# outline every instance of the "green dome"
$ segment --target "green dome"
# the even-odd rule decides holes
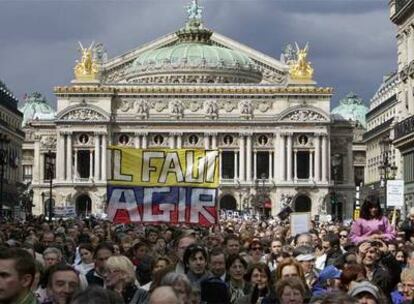
[[[34,92],[26,98],[23,106],[19,109],[23,114],[23,119],[22,124],[23,128],[30,120],[53,120],[55,117],[55,112],[51,106],[47,102],[45,98],[38,92]]]
[[[363,100],[357,95],[351,92],[351,93],[347,94],[346,97],[340,100],[340,105],[334,108],[331,112],[333,114],[338,115],[343,119],[347,120],[351,120],[359,123],[362,127],[366,128],[366,115],[368,111],[368,107],[364,105]]]

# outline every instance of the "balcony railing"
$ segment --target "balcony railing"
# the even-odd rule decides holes
[[[394,128],[394,139],[396,140],[409,134],[414,132],[414,115],[413,115],[398,123]]]

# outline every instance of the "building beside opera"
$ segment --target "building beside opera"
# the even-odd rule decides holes
[[[49,185],[45,172],[46,163],[52,163],[56,169],[52,184],[52,199],[58,206],[75,206],[77,214],[105,212],[106,202],[107,171],[111,163],[106,152],[107,145],[119,145],[140,148],[193,148],[220,149],[220,173],[219,204],[221,208],[245,210],[276,215],[286,203],[290,202],[295,211],[310,211],[313,215],[331,213],[330,198],[333,192],[339,206],[335,212],[338,217],[351,218],[354,198],[353,138],[352,125],[345,120],[331,118],[330,111],[332,89],[317,86],[312,79],[313,69],[307,59],[308,47],[292,49],[278,60],[205,28],[201,19],[201,9],[194,0],[188,11],[188,20],[184,27],[175,32],[113,58],[107,59],[101,45],[83,49],[82,58],[75,67],[75,79],[71,84],[57,87],[54,92],[57,98],[57,108],[55,118],[43,118],[27,121],[25,151],[28,159],[32,158],[33,201],[35,214],[43,213],[49,198]],[[335,172],[330,164],[335,156]]]
[[[18,192],[19,185],[22,181],[21,162],[21,151],[24,138],[24,134],[21,128],[23,117],[22,113],[18,109],[18,100],[10,91],[3,82],[0,81],[0,204],[0,212],[2,211],[6,214],[10,214],[16,210],[16,207],[20,208]]]
[[[397,121],[393,129],[394,133],[392,137],[394,147],[400,151],[403,162],[403,169],[405,206],[408,208],[414,206],[414,0],[391,0],[389,3],[391,20],[397,27],[397,61],[398,65],[397,70],[399,80],[397,96],[397,112],[395,116]]]

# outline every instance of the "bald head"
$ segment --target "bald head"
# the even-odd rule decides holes
[[[168,286],[160,286],[162,287],[157,287],[151,294],[149,302],[149,304],[180,304],[177,296],[172,287]]]

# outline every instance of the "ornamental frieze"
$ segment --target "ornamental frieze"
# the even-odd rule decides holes
[[[183,116],[184,110],[184,106],[181,100],[171,100],[169,104],[170,116],[177,118],[182,118]]]
[[[54,148],[56,145],[56,140],[57,142],[56,136],[52,136],[48,135],[46,136],[42,136],[40,140],[42,146],[49,148]]]
[[[218,117],[219,109],[218,104],[216,100],[208,100],[204,103],[205,117],[208,118],[213,119],[217,119]]]
[[[309,121],[326,121],[325,117],[322,115],[318,113],[311,110],[296,110],[286,115],[282,120],[285,121],[294,121],[298,122]]]
[[[251,118],[251,117],[253,114],[253,105],[251,100],[241,100],[239,104],[239,110],[242,117],[247,118]]]
[[[196,100],[187,100],[182,102],[185,108],[190,110],[192,112],[196,112],[202,108],[202,101]]]
[[[255,103],[255,108],[257,108],[260,112],[264,113],[268,111],[271,107],[272,104],[271,101],[261,101],[263,102]]]
[[[98,121],[105,120],[105,117],[99,113],[94,110],[86,108],[82,109],[78,109],[71,111],[63,116],[61,120],[67,120],[84,121],[88,120],[89,121]]]
[[[224,109],[227,113],[231,112],[237,108],[237,101],[223,100],[222,100],[218,102],[218,105],[219,109]]]
[[[154,101],[153,105],[154,109],[158,112],[161,112],[167,108],[168,108],[168,101],[164,100],[157,100],[159,101]]]

